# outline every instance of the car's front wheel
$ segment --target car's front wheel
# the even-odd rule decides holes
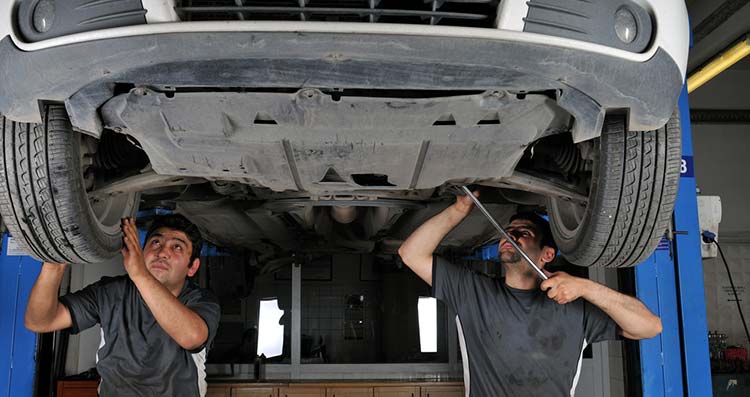
[[[676,112],[664,127],[653,131],[627,131],[624,117],[611,117],[606,120],[594,160],[587,204],[583,205],[575,202],[552,198],[547,202],[553,236],[561,252],[571,263],[584,266],[615,267],[626,267],[638,264],[650,255],[667,229],[672,215],[679,179],[681,155],[681,133],[679,117]]]
[[[137,212],[139,195],[135,193],[123,193],[96,200],[91,199],[87,190],[91,190],[89,163],[93,145],[85,144],[85,140],[90,139],[74,131],[63,106],[47,106],[45,110],[42,124],[34,125],[13,122],[2,117],[2,165],[0,169],[0,214],[10,233],[29,254],[42,261],[65,263],[94,263],[103,261],[114,256],[122,245],[120,222],[123,217],[133,216]]]

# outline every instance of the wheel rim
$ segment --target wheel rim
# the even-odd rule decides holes
[[[554,220],[556,227],[563,237],[568,238],[575,236],[583,224],[586,213],[586,206],[578,203],[556,199],[551,199],[552,207],[551,214],[554,214]]]
[[[553,224],[553,231],[557,233],[560,238],[567,240],[575,240],[588,221],[588,206],[592,204],[594,192],[596,188],[598,175],[599,177],[600,155],[595,155],[591,167],[591,174],[587,177],[588,181],[582,183],[582,187],[585,183],[588,199],[586,204],[582,204],[567,200],[556,198],[549,198],[549,212],[551,220]]]
[[[132,216],[136,208],[134,208],[137,204],[137,193],[123,193],[110,196],[105,199],[95,199],[88,195],[87,200],[92,217],[99,228],[109,234],[119,233],[120,229],[120,224],[123,217]],[[81,166],[81,175],[87,194],[94,190],[95,178],[93,174],[93,160],[97,150],[98,140],[81,134],[79,147],[81,148],[80,154]]]

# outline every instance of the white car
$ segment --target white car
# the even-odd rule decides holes
[[[674,108],[684,82],[690,32],[685,4],[676,0],[452,0],[303,0],[281,1],[229,0],[2,0],[0,7],[0,112],[3,116],[3,164],[0,168],[0,214],[9,231],[36,259],[60,262],[95,263],[116,254],[121,246],[120,219],[154,207],[177,210],[196,223],[208,240],[218,245],[254,250],[263,265],[301,253],[352,252],[392,255],[416,226],[455,200],[453,186],[470,184],[481,187],[483,200],[501,223],[519,208],[547,212],[561,253],[572,263],[583,266],[623,267],[637,264],[652,252],[670,222],[679,177],[680,127]],[[484,218],[475,213],[444,241],[441,249],[465,253],[498,238]]]

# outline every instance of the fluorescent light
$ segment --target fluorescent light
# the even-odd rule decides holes
[[[429,297],[419,297],[418,304],[419,327],[420,341],[420,349],[422,353],[432,353],[437,352],[437,302],[435,298]]]
[[[279,324],[279,322],[285,311],[279,309],[278,304],[278,299],[260,300],[258,327],[258,334],[257,355],[265,354],[267,358],[273,357],[281,355],[283,350],[284,326]]]

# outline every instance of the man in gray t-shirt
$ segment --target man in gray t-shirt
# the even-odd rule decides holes
[[[503,239],[499,242],[499,254],[505,273],[504,279],[496,279],[453,264],[432,255],[442,239],[467,216],[474,205],[466,196],[457,198],[456,203],[423,224],[407,239],[399,250],[404,263],[433,288],[434,296],[443,301],[457,313],[457,321],[464,359],[464,376],[467,396],[517,396],[521,395],[564,396],[574,394],[580,371],[582,352],[588,344],[616,338],[618,334],[631,339],[651,338],[661,332],[661,320],[636,298],[620,293],[590,280],[571,276],[563,272],[547,273],[549,279],[540,283],[537,275],[508,242]],[[505,230],[541,269],[554,259],[556,252],[547,221],[535,214],[515,215]]]
[[[101,339],[97,357],[97,369],[101,377],[99,394],[105,396],[202,396],[206,395],[205,362],[208,347],[211,343],[218,327],[220,312],[218,301],[209,291],[200,288],[186,278],[196,273],[200,265],[201,238],[196,226],[180,215],[157,217],[147,234],[144,248],[140,248],[137,230],[133,219],[124,219],[122,228],[124,233],[123,264],[128,275],[104,278],[80,291],[58,298],[58,292],[66,264],[44,263],[28,301],[25,319],[26,328],[36,332],[47,332],[69,328],[73,334],[97,324],[101,324]]]

